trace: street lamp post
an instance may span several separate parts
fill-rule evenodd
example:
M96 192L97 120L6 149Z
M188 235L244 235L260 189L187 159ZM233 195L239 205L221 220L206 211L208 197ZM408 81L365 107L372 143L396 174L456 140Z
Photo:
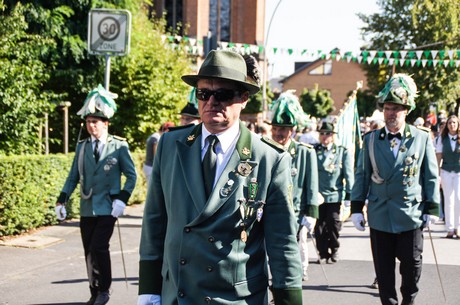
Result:
M64 152L67 156L68 152L68 109L71 105L72 104L68 101L64 101L59 105L63 107L64 121Z
M268 79L267 76L268 69L267 68L267 54L266 49L267 49L269 33L270 31L272 22L276 12L278 8L282 1L283 0L279 0L271 16L268 26L264 41L264 45L263 54L264 55L263 62L263 82L262 87L263 85L263 93L262 91L263 99L263 119L266 119L267 103L266 83Z

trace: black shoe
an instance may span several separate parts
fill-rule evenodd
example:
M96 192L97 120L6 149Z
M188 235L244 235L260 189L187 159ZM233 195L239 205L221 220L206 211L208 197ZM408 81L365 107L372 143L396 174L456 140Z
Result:
M339 256L337 251L333 253L332 252L330 259L330 263L335 263L339 261Z
M374 289L378 289L378 281L376 277L374 281L370 286L370 287Z
M94 305L96 300L96 297L98 296L93 295L86 303L86 305Z
M103 305L107 304L110 298L109 292L107 291L103 292L99 292L95 300L94 305Z

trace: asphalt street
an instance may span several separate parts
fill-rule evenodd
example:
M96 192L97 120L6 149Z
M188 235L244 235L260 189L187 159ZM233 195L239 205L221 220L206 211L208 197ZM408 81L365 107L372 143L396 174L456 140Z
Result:
M77 219L54 226L45 228L32 233L0 242L0 305L82 305L89 299L89 292ZM309 280L303 283L303 304L328 305L334 304L343 305L365 305L380 304L377 290L370 287L374 279L374 274L367 228L365 232L356 231L350 222L345 222L341 234L340 262L333 264L322 265L324 272L320 265L316 263L317 259L313 244L309 242L310 259ZM428 232L425 233L424 262L419 294L416 300L416 305L460 305L460 240L446 239L442 222L435 225L431 233L446 298L445 303ZM143 206L139 206L128 207L125 215L119 219L119 232L116 226L111 243L113 278L110 305L135 305L137 297L138 275L138 252ZM127 276L125 280L119 237L121 231L124 258ZM400 274L397 269L397 280Z

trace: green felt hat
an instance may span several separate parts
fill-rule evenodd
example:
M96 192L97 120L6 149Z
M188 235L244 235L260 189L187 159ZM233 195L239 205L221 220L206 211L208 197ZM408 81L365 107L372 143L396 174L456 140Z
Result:
M398 104L402 105L410 111L407 112L410 112L416 108L415 101L416 96L417 98L417 87L413 79L407 74L400 73L398 74L394 74L386 84L384 88L380 92L377 97L377 101L380 106L383 106L384 103L391 103Z
M196 89L197 88L193 87L188 96L188 101L189 101L185 107L181 110L180 114L196 118L200 118L200 116L198 112L198 101L196 97Z
M335 129L333 124L329 122L323 122L319 130L319 132L329 132L336 133Z
M233 51L225 50L213 50L209 52L199 70L198 75L186 75L182 76L182 80L186 83L196 88L198 80L203 79L217 79L233 81L239 84L249 91L250 94L256 94L261 88L248 78L247 73L247 67L244 58L239 54Z

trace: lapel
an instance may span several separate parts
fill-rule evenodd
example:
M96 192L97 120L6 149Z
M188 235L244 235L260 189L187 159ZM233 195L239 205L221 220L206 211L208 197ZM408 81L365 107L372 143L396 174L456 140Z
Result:
M192 199L194 205L198 213L202 211L205 205L206 200L201 162L201 124L198 124L192 131L184 141L176 141L176 145L180 164L187 189Z
M379 161L378 164L383 164L379 169L380 173L384 179L388 179L388 169L393 169L395 165L396 160L391 149L391 147L386 135L385 126L383 128L376 132L375 145L374 151L375 155L375 159Z
M95 170L96 166L96 164L95 159L93 153L93 148L91 138L90 136L86 141L85 150L84 156L85 155L84 159L85 171L89 170L90 168L92 173Z
M395 168L397 165L398 169L400 166L406 164L403 162L406 158L409 150L412 144L414 139L411 132L410 128L408 124L406 124L404 133L403 138L400 145L395 164Z
M189 225L195 225L209 218L227 202L231 198L233 198L232 203L236 204L236 200L234 200L233 195L238 188L243 186L247 177L238 174L238 165L244 161L248 161L253 169L258 163L250 162L252 147L251 132L240 121L240 134L235 148L228 162L209 197L208 201L205 202L204 184L202 179L195 179L200 181L195 187L192 191L196 191L196 188L200 185L198 192L202 195L200 203L205 205L203 209L199 209L200 213L197 218L192 221ZM230 181L234 182L230 188L228 183ZM198 149L199 153L199 158L200 158L202 150ZM227 193L223 192L224 188L229 190ZM200 148L200 144L196 145Z

